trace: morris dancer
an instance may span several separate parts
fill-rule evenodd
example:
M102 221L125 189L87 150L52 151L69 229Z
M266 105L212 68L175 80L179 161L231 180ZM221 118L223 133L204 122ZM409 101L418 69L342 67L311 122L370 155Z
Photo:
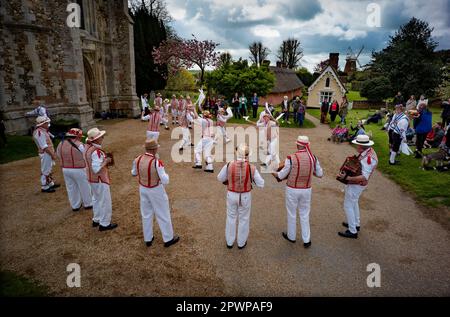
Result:
M252 182L259 188L264 188L264 180L254 165L250 164L248 160L250 153L249 147L245 144L240 144L236 151L237 155L237 160L231 161L223 167L218 175L217 179L221 182L227 185L227 216L225 234L227 247L231 249L236 239L236 223L238 220L237 241L238 249L242 249L247 245L247 241L249 233L249 228L251 208L251 198Z
M155 139L150 139L145 142L145 153L139 156L134 160L131 172L133 176L138 176L140 196L140 206L144 238L147 247L151 246L154 239L153 230L153 217L155 214L161 232L165 247L169 247L179 241L179 236L174 235L170 212L169 201L164 186L169 184L169 177L164 168L163 162L156 157L156 155L159 145Z
M86 151L84 155L87 167L88 180L91 186L93 197L93 218L92 227L99 227L99 231L105 231L115 229L118 225L114 223L111 223L112 211L112 206L110 190L110 179L108 170L108 166L112 163L112 159L106 155L102 148L103 139L106 131L101 131L97 128L92 128L87 133L89 141L91 145Z
M204 99L205 101L206 96L204 94L203 89L198 89L199 93L200 93L198 98L194 105L198 105L199 112L202 112L203 110L202 106Z
M194 123L200 125L202 130L202 136L194 151L195 155L195 166L192 168L198 169L202 169L202 157L204 153L206 163L205 172L213 173L213 161L211 153L213 147L214 129L214 123L211 119L211 115L209 111L203 111L203 118L199 117L195 111L194 114Z
M190 107L186 108L186 109L180 116L179 114L180 121L180 125L182 129L183 136L183 140L179 149L179 153L183 151L185 146L193 146L192 142L191 141L191 137L190 132L188 127L190 122L193 122L195 114L195 108L191 105Z
M310 210L312 188L311 190L312 175L320 178L324 175L318 159L312 153L309 147L310 142L308 136L298 136L296 143L298 151L291 155L287 156L284 165L280 171L272 174L279 182L287 178L285 194L285 201L287 213L287 232L282 232L282 236L287 240L293 243L296 243L296 233L297 211L298 209L300 219L303 244L305 248L311 247L310 224L309 220Z
M258 121L256 125L261 128L263 128L263 132L265 132L265 138L267 142L267 154L265 162L260 165L263 166L270 166L272 163L279 164L279 157L277 152L278 136L278 123L270 114L266 113L263 116L261 121Z
M178 101L177 112L179 117L183 112L184 112L186 104L186 100L185 100L183 95L180 95ZM179 124L179 122L177 119L176 123Z
M169 116L170 104L171 106L169 99L165 99L164 102L163 102L161 123L164 124L166 130L169 130L168 123L169 125Z
M145 111L146 107L147 109L149 105L148 102L148 94L146 93L144 93L141 97L142 110Z
M193 105L191 99L189 95L185 97L187 98L186 99L183 111L188 108L190 107L195 109L195 105ZM188 125L189 129L192 129L192 125L190 122Z
M392 119L389 124L388 129L390 152L389 165L396 165L399 163L395 159L397 154L400 150L401 143L407 142L406 136L406 132L409 126L409 120L407 116L403 111L403 104L397 104L395 107L395 113Z
M52 141L48 130L50 125L51 120L47 117L43 116L36 117L36 128L33 133L33 139L37 146L41 164L41 174L40 178L41 184L41 192L50 193L55 192L55 188L61 187L59 184L55 184L52 175L52 168L55 163L54 161L57 159Z
M68 195L69 201L73 211L79 211L82 204L85 210L92 209L92 198L91 189L87 179L86 170L86 165L84 157L85 148L81 140L83 136L82 130L74 128L69 130L62 142L58 146L56 151L60 161Z
M142 121L149 121L146 133L147 139L154 139L158 140L160 132L159 133L159 128L161 120L161 116L160 109L157 105L155 108L151 109L149 114L144 116L144 112L142 113L141 118Z
M157 96L154 101L154 107L159 106L157 107L162 108L163 100L161 96L162 96L161 93L157 93L157 95L155 96Z
M227 144L231 141L227 136L226 129L226 123L229 119L233 117L233 114L230 108L229 108L225 105L224 107L219 109L218 111L217 120L217 126L218 128L221 132L223 138L224 138ZM216 139L217 140L218 136Z
M358 158L361 164L362 175L350 177L344 173L340 173L337 177L348 180L348 183L345 187L344 209L348 221L341 224L349 229L344 232L338 232L339 236L347 238L352 238L356 239L360 230L360 221L359 198L363 191L367 188L368 182L378 163L378 159L376 154L372 147L374 142L369 139L369 136L365 135L358 135L355 140L352 141L353 144L358 145L357 150L359 154Z
M172 95L171 103L170 105L172 117L172 125L176 124L175 123L175 122L178 123L178 116L181 114L178 114L178 101L176 98L176 94Z

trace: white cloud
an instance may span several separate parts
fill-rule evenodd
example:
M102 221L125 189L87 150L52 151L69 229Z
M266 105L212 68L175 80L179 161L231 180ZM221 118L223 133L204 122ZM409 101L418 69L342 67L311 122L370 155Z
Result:
M270 27L263 25L258 25L254 27L253 26L252 32L254 35L265 38L277 38L281 36L279 31L271 27Z

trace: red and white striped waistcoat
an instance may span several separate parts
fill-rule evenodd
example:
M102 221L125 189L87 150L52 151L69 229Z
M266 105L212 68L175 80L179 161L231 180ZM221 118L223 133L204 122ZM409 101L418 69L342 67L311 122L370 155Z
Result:
M184 111L185 107L185 100L183 99L179 99L178 102L178 111Z
M161 97L157 97L156 99L155 97L155 106L157 106L161 107L162 105L163 100L162 99Z
M291 162L291 170L288 176L287 181L287 186L293 188L297 188L306 189L311 187L311 183L312 175L314 171L315 167L315 159L313 155L305 149L306 150L301 150L288 157Z
M36 142L37 138L41 136L41 134L44 134L46 138L47 147L53 151L54 151L54 148L53 143L47 130L43 128L39 127L35 129L35 130L33 133L33 139L35 142L38 148L38 152L39 154L43 154L44 153L44 149L40 148L40 147L37 141Z
M65 140L59 144L57 150L58 155L61 160L61 167L66 168L78 169L86 167L85 159L83 153L77 148L80 146L81 142L77 140L72 141L76 148L70 144L69 140Z
M171 102L171 106L172 110L177 110L178 108L178 100L176 99L172 99Z
M188 120L187 115L189 112L187 111L185 111L178 115L180 116L179 121L181 127L184 128L188 128L189 123Z
M145 187L150 188L154 188L160 184L160 179L156 168L156 164L160 164L160 162L152 155L148 153L144 153L146 154L141 155L136 158L136 166L138 177L139 184Z
M105 152L99 148L93 145L90 145L86 150L84 155L87 167L88 181L91 183L105 183L109 185L110 183L110 179L109 175L108 168L102 168L98 173L94 173L92 167L92 157L93 153L94 153L100 157L101 155L106 156Z
M149 117L150 117L147 129L149 131L155 132L159 132L159 128L161 119L161 113L159 112L155 112L155 111L151 113L150 112Z
M244 161L236 160L238 161L233 161L228 164L227 169L227 177L228 183L227 187L228 191L239 193L243 193L250 192L253 186L251 185L255 171L255 166L251 165L248 161Z
M204 119L202 123L202 138L208 137L212 137L214 134L213 128L214 124L214 123L211 119L207 118L208 119Z

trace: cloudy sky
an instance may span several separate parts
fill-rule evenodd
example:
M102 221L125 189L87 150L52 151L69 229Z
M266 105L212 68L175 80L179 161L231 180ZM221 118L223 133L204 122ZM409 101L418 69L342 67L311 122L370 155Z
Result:
M178 35L184 38L191 38L193 33L200 40L209 39L220 43L219 50L230 52L234 58L248 58L248 44L254 41L262 41L272 52L269 58L273 63L277 60L275 55L281 42L289 37L294 37L300 40L304 49L304 56L300 63L311 71L319 61L328 58L329 52L340 52L340 67L344 67L346 54L349 46L356 52L364 45L364 49L359 60L363 65L369 61L372 50L377 51L385 47L389 38L401 24L405 23L413 16L427 21L434 29L433 35L439 43L439 49L450 49L450 0L327 0L166 0L167 7L174 20L172 24ZM373 9L367 6L372 2L378 4L380 9L380 27L374 27L368 24L368 16L372 13L371 17L375 16Z

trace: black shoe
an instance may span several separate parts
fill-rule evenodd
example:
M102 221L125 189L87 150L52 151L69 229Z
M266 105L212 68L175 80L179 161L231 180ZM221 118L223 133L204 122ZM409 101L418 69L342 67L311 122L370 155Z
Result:
M344 222L342 222L342 225L347 228L348 228L348 223ZM357 231L359 232L360 230L360 226L356 226Z
M60 187L61 185L56 183L49 188L51 188L55 189Z
M194 144L192 143L189 145L192 147L194 147Z
M81 208L81 206L77 208L72 208L72 211L76 212L80 210Z
M195 165L191 168L198 169L202 169L202 166L200 165Z
M145 243L147 247L150 247L151 246L153 241L154 241L154 237L150 240L152 241L146 241Z
M265 167L268 165L265 163L261 163L260 166Z
M244 249L246 247L247 243L247 240L243 246L238 246L238 249Z
M92 227L98 227L99 225L99 223L94 221L92 223Z
M41 189L41 192L48 193L54 193L55 191L56 190L52 187L47 188L49 189Z
M118 227L118 225L116 224L110 223L112 224L110 224L107 226L105 226L99 225L99 231L103 231L112 230Z
M310 241L306 243L303 243L304 248L309 248L311 245L311 241Z
M206 169L203 171L210 173L214 173L214 170L206 170Z
M288 236L286 232L282 232L282 234L283 238L284 238L290 242L293 243L297 242L295 241L297 240L292 240L288 238Z
M422 154L418 152L415 152L415 154L414 158L418 158L418 159L422 158Z
M232 249L233 247L233 245L231 245L231 246L227 244L228 245L226 245L228 249Z
M352 233L348 230L344 231L346 232L338 232L338 235L345 238L350 238L357 239L358 235L357 233Z
M192 129L192 127L189 127L189 129Z
M174 236L172 240L169 241L164 243L164 247L166 247L166 248L171 246L172 245L177 243L180 239L180 237L178 236Z
M184 149L183 148L179 148L179 152L182 153Z
M396 160L394 163L391 163L389 160L389 165L401 165L399 161Z
M93 208L93 206L88 206L83 208L86 210L92 210Z

